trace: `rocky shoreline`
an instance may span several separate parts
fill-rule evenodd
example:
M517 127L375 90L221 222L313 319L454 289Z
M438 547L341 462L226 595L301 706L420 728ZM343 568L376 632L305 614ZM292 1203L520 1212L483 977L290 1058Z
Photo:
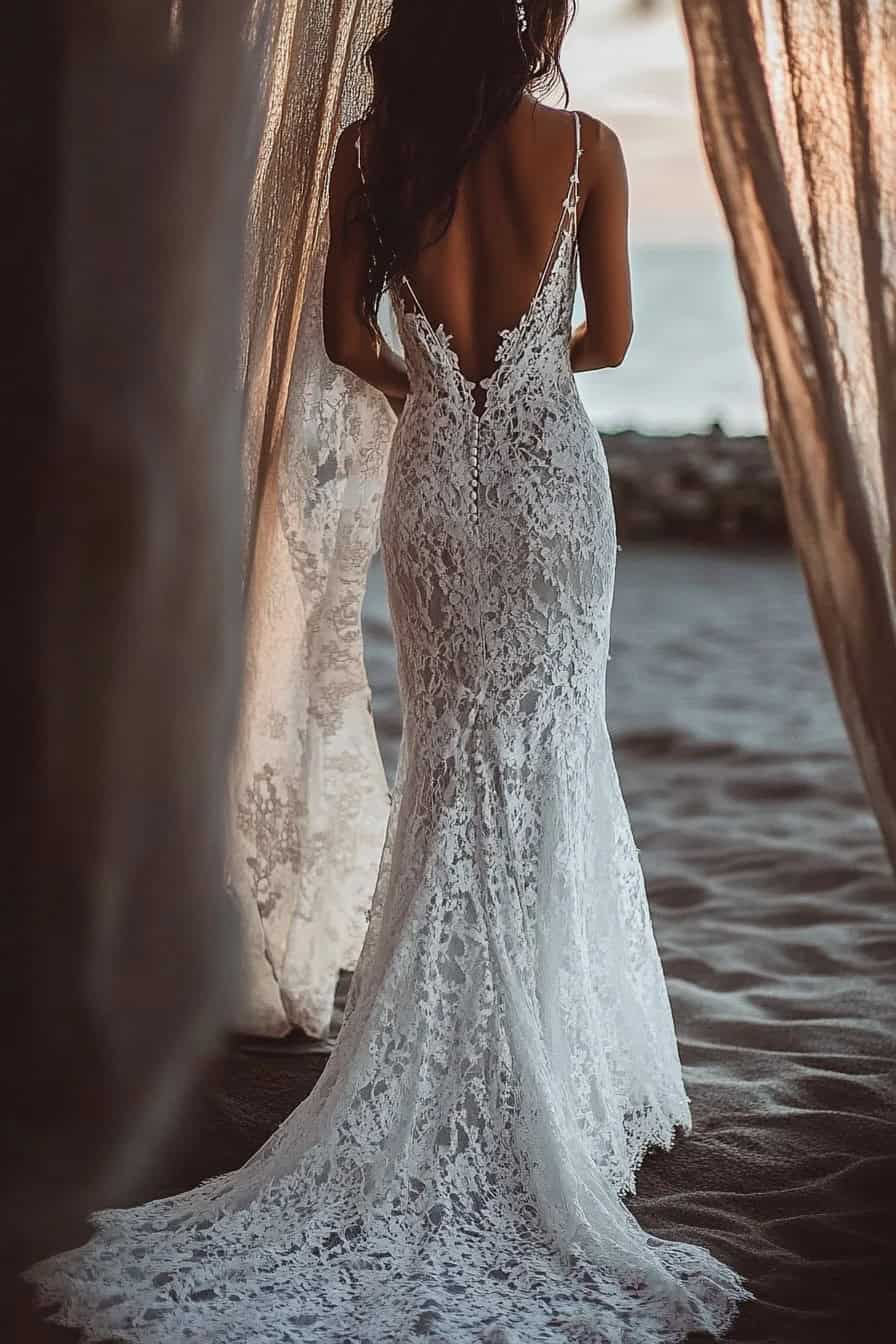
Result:
M644 434L633 430L600 433L609 464L620 543L648 540L678 540L702 544L790 546L790 536L782 494L765 436L731 436L715 424L706 432L681 435Z

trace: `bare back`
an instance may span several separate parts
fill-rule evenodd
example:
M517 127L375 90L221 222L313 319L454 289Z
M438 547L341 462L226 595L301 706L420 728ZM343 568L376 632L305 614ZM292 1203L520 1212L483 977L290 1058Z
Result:
M450 334L464 374L475 382L491 373L501 331L514 327L531 302L554 245L577 149L573 114L546 107L527 97L466 169L460 181L456 208L446 233L434 244L424 247L408 277L420 304L434 327L441 323Z
M587 319L571 336L570 353L573 372L619 364L633 334L628 246L628 182L620 144L613 130L590 116L544 106L526 93L515 110L493 133L476 158L465 167L459 182L455 209L445 234L423 246L404 280L392 280L405 303L413 298L431 326L448 334L463 375L475 384L492 375L501 334L513 328L527 311L544 274L564 211L571 173L575 168L577 260ZM329 356L385 392L398 410L407 388L407 372L386 345L375 341L362 310L362 292L368 264L365 230L346 213L347 203L363 183L367 129L356 121L340 136L330 183L331 236L324 290L324 333ZM435 238L434 221L427 221L422 232L425 240ZM580 129L581 156L576 167L576 121Z

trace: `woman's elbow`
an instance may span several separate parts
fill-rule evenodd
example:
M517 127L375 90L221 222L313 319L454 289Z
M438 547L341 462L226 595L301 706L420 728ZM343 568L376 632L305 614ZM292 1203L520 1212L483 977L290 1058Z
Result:
M622 364L630 347L634 332L633 324L630 324L626 335L610 342L606 354L607 366L615 368Z

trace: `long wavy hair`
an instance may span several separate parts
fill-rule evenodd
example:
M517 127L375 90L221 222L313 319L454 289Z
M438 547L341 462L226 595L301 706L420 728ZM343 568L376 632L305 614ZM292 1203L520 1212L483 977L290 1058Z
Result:
M393 0L388 25L371 42L365 57L374 90L363 120L366 125L364 163L367 192L358 194L355 207L366 225L369 265L363 292L363 312L373 327L381 297L392 279L410 270L421 250L442 238L453 216L461 174L495 129L516 108L526 90L545 92L561 83L566 105L570 95L558 56L576 8L575 0ZM518 14L522 3L526 24L522 28Z

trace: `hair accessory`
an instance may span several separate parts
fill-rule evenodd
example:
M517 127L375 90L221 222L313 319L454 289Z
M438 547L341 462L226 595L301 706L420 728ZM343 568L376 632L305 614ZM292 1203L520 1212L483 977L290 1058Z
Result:
M521 35L527 30L528 24L526 13L525 0L517 0L516 6L519 31Z

